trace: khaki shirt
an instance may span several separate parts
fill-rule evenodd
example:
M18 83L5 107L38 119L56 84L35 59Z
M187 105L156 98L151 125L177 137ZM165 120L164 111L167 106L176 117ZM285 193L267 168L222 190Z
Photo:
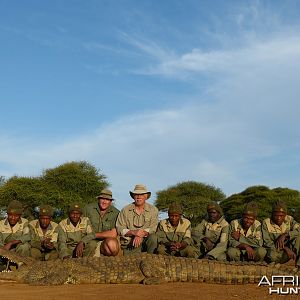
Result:
M241 244L246 244L252 247L262 247L263 243L262 235L261 230L261 223L257 220L255 220L246 233L242 227L242 219L236 219L232 221L231 220L229 231L229 246L232 247L236 247ZM240 233L240 237L238 241L234 239L230 234L235 231L239 231Z
M274 249L276 248L275 244L278 237L284 233L288 233L290 237L290 240L292 240L299 236L300 232L300 227L299 223L295 221L293 217L289 215L286 215L286 217L284 221L281 225L281 226L276 225L270 218L265 219L262 224L262 233L265 247Z
M0 221L0 247L2 247L6 244L13 240L19 240L23 243L29 242L30 240L30 236L28 224L28 220L24 218L21 217L19 221L12 227L10 225L7 218L3 220Z
M158 228L156 233L158 238L158 243L165 244L163 243L176 242L186 242L188 246L189 245L190 245L192 241L191 236L191 225L190 221L184 218L181 218L177 227L173 227L169 221L169 219L166 219L159 222Z
M125 236L128 231L133 230L142 229L146 231L150 234L155 232L157 228L158 222L158 210L155 206L145 203L144 211L140 215L136 213L135 209L135 205L136 204L132 203L123 208L120 213L117 219L116 225L118 233L122 236L122 238L129 242L131 238Z
M30 235L31 239L30 243L32 247L37 248L41 250L43 249L41 245L42 241L46 239L47 238L51 238L50 242L52 242L53 243L55 248L57 248L58 234L58 224L52 221L50 223L44 234L44 232L40 226L39 220L38 219L29 222Z
M69 218L63 220L59 223L58 228L58 243L59 257L62 258L68 255L68 248L73 250L80 241L86 243L95 238L95 234L92 229L91 221L86 217L81 217L81 218L77 225L75 226L72 224Z
M212 223L204 219L204 220L192 230L192 237L195 244L198 249L202 243L202 239L205 237L209 238L216 246L208 254L216 258L220 254L225 252L227 248L228 239L229 225L223 216L216 222Z
M83 214L84 216L89 218L91 222L94 232L101 232L110 230L116 227L116 222L119 212L119 210L115 208L115 207L111 205L107 210L105 214L101 217L100 211L98 203L94 202L96 203L92 203L85 206Z

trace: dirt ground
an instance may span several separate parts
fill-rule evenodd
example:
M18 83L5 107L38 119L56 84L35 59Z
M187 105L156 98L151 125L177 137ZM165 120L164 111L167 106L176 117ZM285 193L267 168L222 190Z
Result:
M130 299L134 300L141 299L146 300L150 299L152 300L184 299L188 300L193 299L243 299L247 300L262 299L298 299L298 295L275 296L269 295L267 287L259 287L256 285L227 285L196 283L173 283L149 286L133 284L124 284L110 285L106 284L78 285L50 286L31 286L23 284L0 282L0 298L7 300L13 299L14 300L22 299L27 300L47 300L70 299L74 300L85 299L85 300L102 299L108 300L113 299Z

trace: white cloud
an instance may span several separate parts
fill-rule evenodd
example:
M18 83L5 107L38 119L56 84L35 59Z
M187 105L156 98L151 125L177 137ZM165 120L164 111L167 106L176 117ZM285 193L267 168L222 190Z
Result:
M6 136L1 137L0 155L3 165L0 175L37 175L43 169L71 160L88 160L100 168L108 177L117 200L117 206L120 207L130 200L128 190L133 188L136 183L145 183L153 192L184 180L196 180L214 184L224 190L227 194L237 192L252 184L280 185L296 188L300 173L291 168L299 165L299 142L300 135L298 121L300 106L299 101L300 39L291 33L263 41L254 41L239 49L220 51L204 51L200 49L194 49L182 55L170 55L156 44L130 40L131 44L157 59L157 64L149 67L143 71L153 74L178 78L182 76L189 77L196 86L198 75L213 73L215 78L207 92L196 95L192 99L183 98L181 107L159 111L145 112L123 118L109 124L101 124L91 133L63 141L47 140L38 142L24 138L12 139Z

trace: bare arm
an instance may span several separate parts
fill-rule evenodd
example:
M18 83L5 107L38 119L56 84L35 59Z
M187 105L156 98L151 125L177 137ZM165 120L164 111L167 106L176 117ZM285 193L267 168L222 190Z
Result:
M111 238L116 238L117 236L117 232L116 228L113 228L113 229L101 232L97 232L95 235L96 238L99 239L103 239L113 237Z

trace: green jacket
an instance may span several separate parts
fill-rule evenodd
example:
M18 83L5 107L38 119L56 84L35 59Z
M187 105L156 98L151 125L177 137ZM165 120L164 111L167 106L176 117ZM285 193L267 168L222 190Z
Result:
M0 221L0 247L2 247L6 244L13 240L20 240L23 244L30 241L30 236L28 224L28 220L24 218L20 218L20 219L12 228L10 225L7 218L5 219Z
M275 244L278 237L284 233L289 233L290 239L291 241L295 239L300 233L300 224L294 220L292 216L286 215L286 216L285 220L281 226L276 225L270 218L265 219L262 224L262 233L264 242L264 246L267 248L275 249L276 248Z
M261 223L257 220L254 221L253 225L249 228L247 232L245 233L242 227L242 219L237 219L232 221L231 220L229 231L229 247L236 247L241 244L243 243L255 248L258 247L262 247L263 243L261 228ZM230 234L234 231L239 231L240 233L240 237L238 241L234 239Z
M29 223L30 235L31 240L30 243L33 248L36 248L40 250L43 250L42 245L41 245L43 240L47 238L51 238L51 242L53 243L55 248L57 249L58 231L58 224L52 221L50 223L45 233L43 231L40 226L38 218L37 220L34 220Z
M158 239L158 243L161 244L165 244L171 242L186 242L188 246L189 245L190 245L192 241L191 236L191 225L190 221L184 218L181 218L177 227L175 228L171 225L168 219L162 220L159 222L158 227L156 234Z
M63 220L59 223L58 228L58 243L59 257L62 258L69 255L68 249L74 250L77 244L81 241L84 243L88 243L90 241L95 238L95 234L92 229L91 221L86 217L81 217L81 219L77 225L75 226L72 224L69 218Z
M228 237L229 227L228 223L223 216L216 222L212 223L205 219L198 225L192 230L192 238L196 247L200 249L200 246L203 242L203 238L206 237L210 239L215 245L213 249L207 253L211 256L216 258L227 250Z
M84 208L83 214L84 216L89 218L91 222L94 232L101 232L105 231L110 230L116 227L116 222L119 212L119 210L112 205L110 206L103 217L101 217L99 206L97 202L86 205Z

